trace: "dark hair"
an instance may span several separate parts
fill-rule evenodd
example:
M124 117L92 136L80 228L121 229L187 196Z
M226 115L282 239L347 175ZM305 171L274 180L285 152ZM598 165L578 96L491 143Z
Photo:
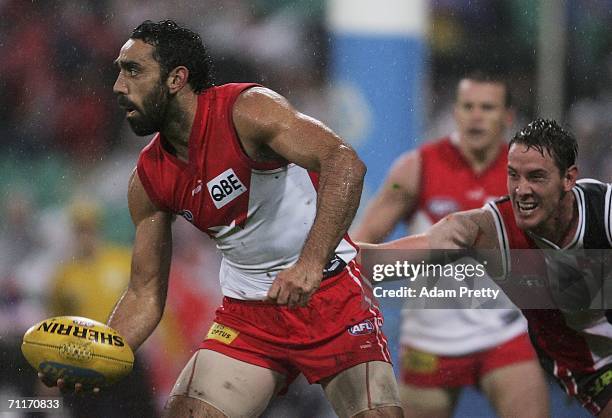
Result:
M485 72L481 70L475 70L465 75L461 80L469 80L474 81L480 83L488 83L499 84L503 86L505 91L504 103L506 108L512 107L513 98L509 86L507 82L502 76L498 74Z
M569 132L560 127L555 120L537 119L530 123L512 138L509 145L517 144L521 144L538 151L543 155L545 150L553 157L556 165L559 169L562 176L568 168L575 164L578 151L578 145L574 136Z
M139 39L146 43L155 47L153 57L160 64L162 79L166 78L170 71L179 66L185 66L189 71L188 83L195 92L199 93L203 90L214 85L212 74L212 63L206 48L198 34L186 28L180 26L172 20L165 20L157 22L146 20L134 29L130 37L132 39Z

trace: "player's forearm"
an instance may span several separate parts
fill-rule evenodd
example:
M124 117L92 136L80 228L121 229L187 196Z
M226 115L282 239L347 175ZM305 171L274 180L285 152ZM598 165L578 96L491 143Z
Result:
M329 260L338 244L348 229L358 208L366 170L365 166L353 151L344 146L339 152L322 162L319 181L316 218L301 253L300 260L319 264L324 266Z
M433 251L427 234L421 234L404 237L395 240L378 244L357 241L360 250L356 261L362 265L365 252L372 261L376 257L381 257L378 259L384 259L384 254L378 252L394 251L394 255L400 259L407 261L412 264L420 264L421 262L432 263L443 259L443 253L439 251Z
M128 344L134 352L139 348L142 343L150 336L160 321L163 314L166 293L166 289L149 289L138 292L130 287L124 292L108 320L108 324L126 338Z

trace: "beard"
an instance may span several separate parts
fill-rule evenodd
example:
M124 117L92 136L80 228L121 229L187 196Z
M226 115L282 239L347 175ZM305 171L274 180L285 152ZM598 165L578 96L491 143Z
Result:
M170 95L166 86L160 82L143 100L142 111L138 110L134 116L127 119L132 131L139 136L145 136L153 134L161 130L165 120L170 99Z

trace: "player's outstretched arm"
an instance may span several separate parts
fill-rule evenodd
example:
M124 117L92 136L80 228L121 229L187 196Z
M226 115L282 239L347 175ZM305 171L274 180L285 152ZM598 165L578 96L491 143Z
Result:
M364 215L351 234L353 239L370 243L378 243L384 240L398 223L408 215L414 208L418 198L420 182L421 160L419 151L412 151L401 156L395 161L385 181L375 196L367 206Z
M333 252L350 225L357 210L366 169L354 150L322 123L295 110L283 97L272 91L264 88L252 88L241 94L237 100L233 110L234 125L246 151L254 159L283 159L297 164L311 171L319 173L319 182L316 218L296 264L278 275L267 296L280 304L305 305L320 283L323 269L332 256Z
M128 202L131 216L136 228L132 260L131 277L128 287L116 305L107 323L126 338L127 342L134 352L146 339L153 331L161 319L166 299L172 246L171 231L171 215L156 208L148 197L135 170L130 180L128 195Z
M489 211L481 209L472 210L454 213L447 216L435 224L426 233L408 236L392 241L380 244L358 243L362 250L374 249L383 250L432 250L429 255L421 251L415 254L420 262L423 257L430 257L426 262L437 262L434 257L441 254L438 250L482 250L481 257L487 260L490 271L497 275L499 270L498 259L490 259L496 252L499 247L496 228L493 217Z
M484 209L476 209L454 213L448 215L435 224L424 234L404 237L390 242L377 245L373 247L369 245L365 246L372 248L407 250L414 249L446 250L475 249L494 249L498 247L496 231L492 215Z

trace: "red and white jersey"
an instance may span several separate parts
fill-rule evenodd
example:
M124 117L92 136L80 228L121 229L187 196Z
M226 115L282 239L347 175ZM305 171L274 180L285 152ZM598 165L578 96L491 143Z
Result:
M137 173L149 197L158 208L182 216L215 240L223 256L220 272L220 282L224 296L246 300L263 300L277 273L293 265L297 260L315 218L317 201L318 175L287 161L255 162L246 155L235 130L232 115L233 104L240 93L257 84L227 84L207 89L199 95L196 114L189 140L189 162L181 161L165 148L163 138L158 133L141 153L137 165ZM357 255L356 247L346 235L336 249L335 260L347 263Z
M507 160L507 144L501 144L497 158L481 173L476 173L461 154L457 146L458 136L455 134L424 145L420 148L421 166L419 197L416 205L408 220L410 233L414 234L423 232L450 213L482 207L487 202L506 194ZM450 356L467 354L493 347L509 340L526 331L526 322L520 313L501 292L495 303L495 309L460 309L459 304L453 309L426 309L409 301L402 313L401 342L421 350L437 354ZM456 285L458 290L461 282L446 282L445 287ZM489 287L497 288L496 284L487 277Z
M529 324L529 330L532 341L538 352L543 366L563 382L569 395L575 395L577 388L574 378L576 374L588 374L612 363L612 326L604 309L524 309L523 312ZM576 199L578 211L578 226L572 241L566 247L561 248L546 240L530 234L518 228L516 224L510 199L507 197L488 204L487 209L493 214L496 225L506 281L519 281L522 274L532 274L535 267L516 262L518 257L512 257L510 250L521 249L550 249L559 250L608 249L612 248L612 185L593 180L580 180L572 191ZM537 276L548 277L547 281L553 284L560 278L550 274L542 253L538 251L542 262L529 264L540 266ZM603 293L593 296L594 301L602 297ZM566 252L569 258L573 252Z
M480 208L486 203L506 194L507 160L507 144L502 144L496 159L482 173L476 173L460 152L457 145L459 139L456 133L422 146L419 151L421 158L421 171L418 201L413 212L409 214L408 220L411 224L411 232L417 233L425 230L449 214L460 211Z

